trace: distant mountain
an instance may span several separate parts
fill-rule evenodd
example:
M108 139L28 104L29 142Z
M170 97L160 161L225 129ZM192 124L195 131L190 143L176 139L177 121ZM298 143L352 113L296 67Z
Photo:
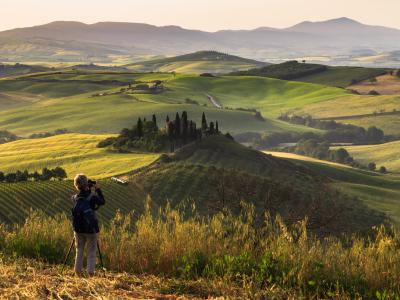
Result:
M322 56L349 55L360 52L387 52L399 50L400 40L400 30L379 26L366 25L347 18L340 18L321 22L303 22L285 29L279 29L263 27L252 30L225 30L214 32L206 32L198 30L190 30L175 26L165 26L159 27L147 24L133 23L103 22L89 25L77 22L55 22L39 26L16 29L0 32L0 60L35 59L95 62L104 62L114 61L121 57L130 58L140 55L176 55L210 49L265 61L272 58L294 58L304 56Z
M215 51L199 51L193 53L177 56L134 63L126 65L130 70L145 72L169 72L173 71L181 73L224 73L243 70L247 70L253 68L264 66L268 64L262 62Z

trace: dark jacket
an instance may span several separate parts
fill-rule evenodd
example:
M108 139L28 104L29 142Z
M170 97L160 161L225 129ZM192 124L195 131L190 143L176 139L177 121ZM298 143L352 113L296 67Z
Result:
M100 206L105 205L105 199L101 190L101 189L97 188L93 194L90 190L82 191L81 191L77 194L73 195L71 199L74 205L76 204L76 200L80 198L85 198L85 199L89 198L90 194L92 193L91 197L90 198L90 207L91 207L93 211L97 210ZM95 215L94 214L94 218L95 216L94 229L97 234L99 231L99 227L97 219ZM81 232L84 233L92 233L90 232Z

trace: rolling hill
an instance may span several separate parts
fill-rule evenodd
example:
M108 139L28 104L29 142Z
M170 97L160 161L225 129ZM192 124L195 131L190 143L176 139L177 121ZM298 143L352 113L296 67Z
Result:
M338 234L349 231L363 231L384 220L383 215L364 206L360 201L350 198L330 187L329 177L292 163L245 147L223 136L212 136L182 148L172 155L164 155L156 163L150 164L156 156L148 154L152 158L140 163L143 168L138 169L137 154L119 154L92 162L83 154L72 157L69 161L66 149L75 149L85 136L67 135L49 138L55 143L46 150L37 150L28 144L34 141L18 141L25 144L32 157L46 156L46 165L57 164L71 169L88 172L89 176L99 174L99 169L103 170L100 178L112 175L107 168L115 163L114 173L128 173L123 177L129 179L129 185L121 185L109 180L102 180L108 203L110 209L100 211L102 220L107 221L114 215L117 209L127 212L132 209L139 213L143 210L144 201L148 193L152 197L154 206L163 205L169 200L173 206L186 207L194 202L202 214L214 214L226 206L235 212L239 211L243 200L254 204L258 213L267 208L272 214L279 213L289 222L295 222L309 215L309 225L310 229L321 234L331 233ZM31 207L43 210L51 215L64 211L69 207L68 198L73 191L71 181L51 182L0 183L0 202L4 209L0 216L3 221L10 222L22 221ZM18 203L18 209L10 203ZM67 139L72 140L68 147ZM87 152L84 148L78 151ZM336 222L330 222L333 217ZM75 143L74 138L80 139ZM63 156L64 161L58 159ZM133 165L128 165L131 160Z
M231 72L231 75L240 76L259 76L287 80L293 80L331 86L342 87L346 87L352 84L387 73L387 69L380 69L356 67L332 67L318 64L302 63L295 61L289 61L279 64L271 65L244 71Z
M261 212L267 208L272 214L279 213L286 221L291 222L309 216L309 228L319 233L338 233L348 231L351 226L354 231L362 231L375 222L383 222L383 215L375 211L368 209L359 201L339 193L329 187L329 179L317 173L283 160L245 147L223 136L213 136L182 148L168 158L164 157L157 165L142 169L128 177L130 181L142 186L144 190L150 194L154 201L160 204L164 203L166 194L173 205L190 205L193 201L200 212L208 214L217 212L226 206L236 212L240 211L241 201L245 200L254 204L257 212ZM182 199L192 199L182 204Z
M105 139L109 135L68 134L64 134L46 138L30 139L25 139L0 145L0 161L1 171L6 173L27 170L31 172L38 171L45 167L51 167L62 166L67 172L68 178L72 179L77 173L82 172L93 178L105 178L125 173L150 164L157 159L160 155L147 153L113 153L101 148L96 147L99 142Z
M34 133L68 127L71 132L94 133L117 133L123 128L132 125L138 117L150 117L155 112L159 120L164 120L168 113L171 117L178 111L186 110L195 120L199 121L203 110L211 120L219 120L226 130L233 133L255 131L305 130L306 128L288 124L268 117L277 116L284 110L309 103L324 101L342 96L347 97L352 96L344 90L304 83L290 82L265 78L247 77L203 77L192 75L152 74L70 71L34 76L24 76L16 78L0 80L0 93L17 96L34 97L35 100L30 103L26 101L16 102L12 108L0 112L0 128L25 136ZM163 80L164 90L160 93L140 93L120 92L121 88L127 88L129 83L139 82L151 84L156 80ZM215 97L226 109L214 108L207 95ZM250 109L257 109L267 117L264 121L256 118ZM188 103L187 99L191 100L194 104ZM92 96L101 94L104 96ZM0 106L4 103L0 100Z
M224 73L239 70L245 70L265 65L266 63L261 62L236 56L213 51L201 51L193 53L174 57L146 61L129 64L126 67L135 72L166 72L189 73Z

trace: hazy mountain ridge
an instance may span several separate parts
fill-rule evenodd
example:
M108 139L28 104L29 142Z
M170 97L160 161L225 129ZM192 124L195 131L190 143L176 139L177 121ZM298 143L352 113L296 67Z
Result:
M18 50L14 55L23 57L27 54L16 46L22 44L28 44L35 48L40 48L44 40L54 44L56 40L63 45L59 47L67 51L76 51L76 45L71 49L69 43L80 42L92 51L81 51L80 56L84 58L115 55L153 54L176 55L203 50L216 50L255 59L266 60L273 57L284 58L319 55L353 55L357 53L371 52L375 53L395 51L399 49L400 39L400 30L386 27L366 25L347 18L340 18L321 22L303 22L284 29L278 29L267 27L262 27L252 30L222 30L215 32L185 29L178 26L166 26L158 27L153 25L138 23L103 22L92 24L86 24L78 22L59 21L43 25L26 28L21 28L0 32L0 40L3 44L0 48L0 56L7 56L8 52L4 50L9 45L14 45ZM55 59L64 55L61 50L50 49L45 55L53 55Z

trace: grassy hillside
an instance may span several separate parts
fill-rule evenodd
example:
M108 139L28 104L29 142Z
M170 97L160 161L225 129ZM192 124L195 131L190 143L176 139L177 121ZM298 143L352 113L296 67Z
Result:
M211 51L201 51L193 53L174 57L152 60L139 62L127 65L130 70L138 72L170 72L199 74L202 73L224 73L237 70L245 70L259 66L265 65L265 63L232 55Z
M39 171L45 167L51 167L62 166L67 172L69 178L73 178L77 173L84 173L91 177L98 178L104 178L124 173L148 165L158 158L158 154L134 153L125 154L119 153L112 153L102 148L96 148L96 145L107 137L107 135L64 134L47 138L31 139L21 140L0 145L0 170L7 173L18 170Z
M346 87L350 85L354 82L358 82L381 75L388 71L385 69L364 68L358 67L330 67L318 64L300 63L296 61L289 61L280 64L272 65L245 71L233 72L232 75L241 76L259 76L289 80L293 80L338 87Z
M326 71L316 74L299 77L294 80L298 81L307 82L318 84L333 86L342 87L346 87L350 86L354 82L358 82L378 76L386 73L388 71L386 69L357 67L333 67L329 66Z
M226 77L208 78L187 75L153 74L78 72L70 72L59 74L48 74L33 77L27 76L11 80L0 80L0 92L16 95L22 94L26 97L36 97L33 103L19 102L11 109L0 112L0 127L23 135L66 127L72 131L91 133L117 133L121 128L129 126L139 117L149 117L155 112L160 120L164 120L168 113L171 117L177 111L187 110L189 115L199 122L203 110L211 120L219 120L223 130L234 132L259 131L304 130L304 128L269 119L264 122L254 117L252 112L214 108L206 95L211 95L221 102L223 106L233 108L254 108L259 110L266 116L276 116L287 109L305 104L328 100L341 96L350 96L345 91L316 85L253 77ZM123 83L134 82L151 82L155 80L163 80L165 87L164 92L156 94L142 93L118 93ZM98 97L92 97L93 93L104 93L106 90L114 94ZM197 101L199 105L185 104L187 98Z
M309 157L305 157L288 153L273 154L309 168L318 174L322 174L334 180L333 185L337 187L345 193L359 198L370 207L378 210L387 214L398 224L400 224L400 177L391 175L382 175L375 173L352 168L351 167L314 160L310 161Z
M373 125L383 129L386 134L400 134L400 95L394 95L370 96L360 95L353 95L349 98L338 98L323 102L307 105L293 111L298 114L304 113L309 114L315 118L321 118L337 120L339 122L352 124L361 126L366 128Z
M370 162L375 162L378 168L381 166L385 166L389 172L400 173L400 151L399 153L400 145L400 141L388 143L378 145L349 146L343 147L358 161L366 165Z
M325 175L313 172L308 169L286 161L245 147L221 136L215 136L203 140L199 143L186 146L178 151L168 159L164 158L158 165L136 172L130 176L129 180L141 186L159 204L165 203L165 198L170 199L173 205L183 205L182 200L187 199L192 201L183 202L188 205L194 202L199 212L207 214L218 212L224 207L228 207L235 212L240 212L241 201L246 201L254 204L258 218L260 213L267 209L273 214L279 213L286 221L291 222L310 216L308 227L320 234L328 233L338 234L349 231L363 231L374 223L383 222L383 215L367 208L360 202L346 196L329 187L329 181ZM329 218L335 218L335 222L330 222Z

